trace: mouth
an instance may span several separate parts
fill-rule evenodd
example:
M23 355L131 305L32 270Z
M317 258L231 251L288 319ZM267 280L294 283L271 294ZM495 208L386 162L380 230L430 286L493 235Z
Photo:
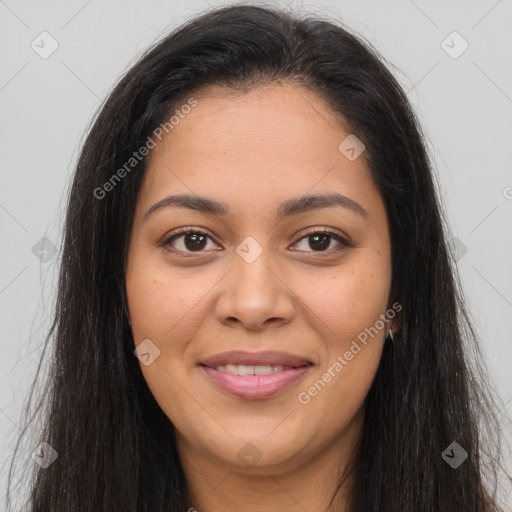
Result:
M248 365L229 364L225 365L219 365L212 368L218 371L225 372L234 375L248 376L249 375L267 375L285 370L293 369L298 367L279 365Z
M205 359L200 365L212 384L223 391L240 398L256 400L271 397L293 385L309 371L313 365L310 360L291 354L273 351L253 353L238 351L232 351Z

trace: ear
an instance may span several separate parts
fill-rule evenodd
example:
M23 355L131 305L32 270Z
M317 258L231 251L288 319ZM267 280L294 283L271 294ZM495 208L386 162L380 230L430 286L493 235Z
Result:
M388 334L389 336L389 331L393 331L393 335L401 330L402 326L403 318L403 308L396 300L388 307L387 311L391 310L395 312L394 316L388 323Z

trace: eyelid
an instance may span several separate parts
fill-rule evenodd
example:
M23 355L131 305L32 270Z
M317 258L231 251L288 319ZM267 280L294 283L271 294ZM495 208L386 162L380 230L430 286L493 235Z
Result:
M353 246L348 237L339 233L332 228L322 227L324 228L312 228L308 231L300 235L298 239L292 245L296 245L305 238L319 234L324 234L337 241L341 247L324 251L317 251L316 253L322 255L320 254L330 255L344 248L351 247ZM184 251L173 249L168 249L167 247L172 241L181 236L188 234L200 234L209 238L218 245L214 237L207 231L202 228L183 227L176 230L170 235L165 237L160 245L171 252L180 254L186 257L193 256L201 256L207 253L209 251L197 251L197 253ZM304 251L306 252L316 252L314 251Z

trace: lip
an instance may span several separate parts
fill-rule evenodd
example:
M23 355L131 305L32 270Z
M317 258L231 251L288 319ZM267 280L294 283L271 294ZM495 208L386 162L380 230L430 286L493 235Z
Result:
M267 375L252 375L246 376L236 375L214 369L210 367L202 365L202 368L208 377L221 389L231 394L241 398L254 400L268 398L290 387L310 370L310 365L287 369Z
M214 368L218 366L224 366L229 364L253 366L260 365L275 365L290 366L296 368L312 364L311 361L296 355L279 351L265 351L254 353L243 351L229 351L209 357L200 362L207 367Z
M269 398L290 387L300 379L313 367L312 363L305 358L284 352L270 351L255 353L240 351L230 351L206 358L200 365L208 378L218 387L224 391L243 399L255 400ZM253 366L272 365L281 365L285 367L283 370L266 375L236 375L215 369L215 367L229 365L228 364Z

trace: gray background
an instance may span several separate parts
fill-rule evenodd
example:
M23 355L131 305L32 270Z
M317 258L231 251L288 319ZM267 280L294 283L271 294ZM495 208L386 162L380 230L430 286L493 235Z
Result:
M35 255L32 248L45 236L58 248L60 244L66 191L84 134L96 109L118 78L142 50L173 27L209 7L233 2L191 0L185 5L176 1L56 1L36 2L9 0L0 2L0 110L1 114L0 151L0 318L2 330L0 341L0 500L5 493L8 462L19 431L21 409L34 375L51 312L59 252L52 256L51 246L47 244L46 262ZM321 2L266 2L270 5L292 5L293 10L337 18L367 38L397 69L393 70L415 108L428 136L428 146L436 165L442 201L454 236L461 278L478 333L482 338L486 362L500 396L500 421L509 418L512 412L511 336L512 318L512 174L510 164L512 137L512 71L510 53L512 46L512 4L511 0L449 1L402 0L393 2L325 0ZM41 32L48 31L60 46L45 60L31 46L33 41L41 46ZM455 59L465 43L451 32L457 31L470 46ZM506 440L512 441L510 430L506 430Z

